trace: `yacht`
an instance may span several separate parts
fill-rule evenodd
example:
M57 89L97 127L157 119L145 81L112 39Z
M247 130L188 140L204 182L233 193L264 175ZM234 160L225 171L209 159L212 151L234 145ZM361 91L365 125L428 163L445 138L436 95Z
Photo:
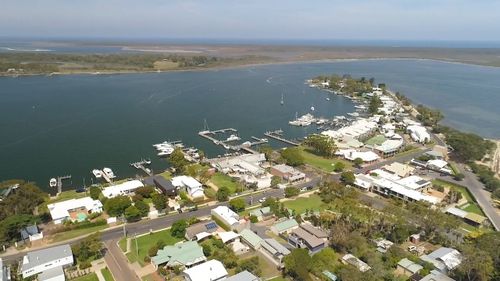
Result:
M116 177L113 172L110 168L105 167L104 169L103 167L103 173L110 179L112 179Z
M310 111L312 111L316 110L315 109L314 105L313 107L312 105L310 109L312 110Z
M151 164L151 160L149 159L145 159L144 162L146 165L150 165Z
M97 169L93 169L92 172L92 173L95 177L96 178L98 179L102 177L102 173L101 171Z
M233 134L232 134L225 140L228 142L233 141L237 141L241 139L237 136L238 135Z
M281 105L284 105L284 97L282 93L281 98L281 103L280 101Z
M325 98L327 99L325 100L330 101L330 98L328 97Z
M296 116L296 119L292 121L289 121L290 126L291 125L298 126L309 126L314 120L315 122L314 116L308 113L298 118Z
M57 182L56 178L51 178L49 182L49 186L51 187L55 187L57 186Z

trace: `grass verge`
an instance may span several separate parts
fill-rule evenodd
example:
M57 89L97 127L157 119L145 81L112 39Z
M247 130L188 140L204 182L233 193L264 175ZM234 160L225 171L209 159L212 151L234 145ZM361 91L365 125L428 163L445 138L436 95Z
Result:
M98 225L100 226L89 227L91 228L78 229L59 233L55 234L52 238L51 242L58 242L70 239L89 234L105 229L109 226L107 225Z
M114 278L113 278L111 273L109 269L107 267L102 269L101 268L101 272L103 276L106 281L114 281Z

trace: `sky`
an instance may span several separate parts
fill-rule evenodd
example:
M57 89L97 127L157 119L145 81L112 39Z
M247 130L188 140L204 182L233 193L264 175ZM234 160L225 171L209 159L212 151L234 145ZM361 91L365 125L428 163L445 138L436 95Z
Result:
M493 0L282 0L90 0L0 0L0 37L86 38L192 38L221 39L225 38L242 39L315 39L380 40L448 40L471 41L500 41L500 1Z

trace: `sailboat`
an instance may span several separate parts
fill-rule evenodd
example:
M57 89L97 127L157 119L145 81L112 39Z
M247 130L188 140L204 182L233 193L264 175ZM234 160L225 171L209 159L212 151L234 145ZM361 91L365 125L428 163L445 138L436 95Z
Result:
M283 92L281 96L281 100L280 104L283 105L284 105L284 97Z

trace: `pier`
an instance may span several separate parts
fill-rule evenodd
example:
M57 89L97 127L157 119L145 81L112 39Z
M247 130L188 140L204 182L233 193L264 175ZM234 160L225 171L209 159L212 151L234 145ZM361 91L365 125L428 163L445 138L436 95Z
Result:
M57 186L58 190L57 195L61 193L62 191L62 181L65 180L71 179L72 176L70 175L64 175L66 176L61 176L57 177Z
M254 154L260 153L250 147L263 144L269 141L266 139L260 138L253 136L251 137L253 141L247 141L241 144L237 145L231 145L226 141L215 138L214 135L221 133L226 133L228 132L235 133L239 132L233 128L224 128L226 129L221 129L213 131L208 130L200 131L198 134L202 137L207 139L213 142L214 144L223 146L225 149L230 150L238 151L242 150Z
M281 130L277 130L273 131L269 131L263 134L268 137L285 143L291 145L295 146L299 146L301 144L297 142L292 140L289 140L283 137L283 131Z
M129 164L133 167L139 170L141 170L149 176L152 176L153 174L151 169L145 167L145 165L147 165L151 163L150 161L146 160L143 159L143 160L137 162L131 163Z

